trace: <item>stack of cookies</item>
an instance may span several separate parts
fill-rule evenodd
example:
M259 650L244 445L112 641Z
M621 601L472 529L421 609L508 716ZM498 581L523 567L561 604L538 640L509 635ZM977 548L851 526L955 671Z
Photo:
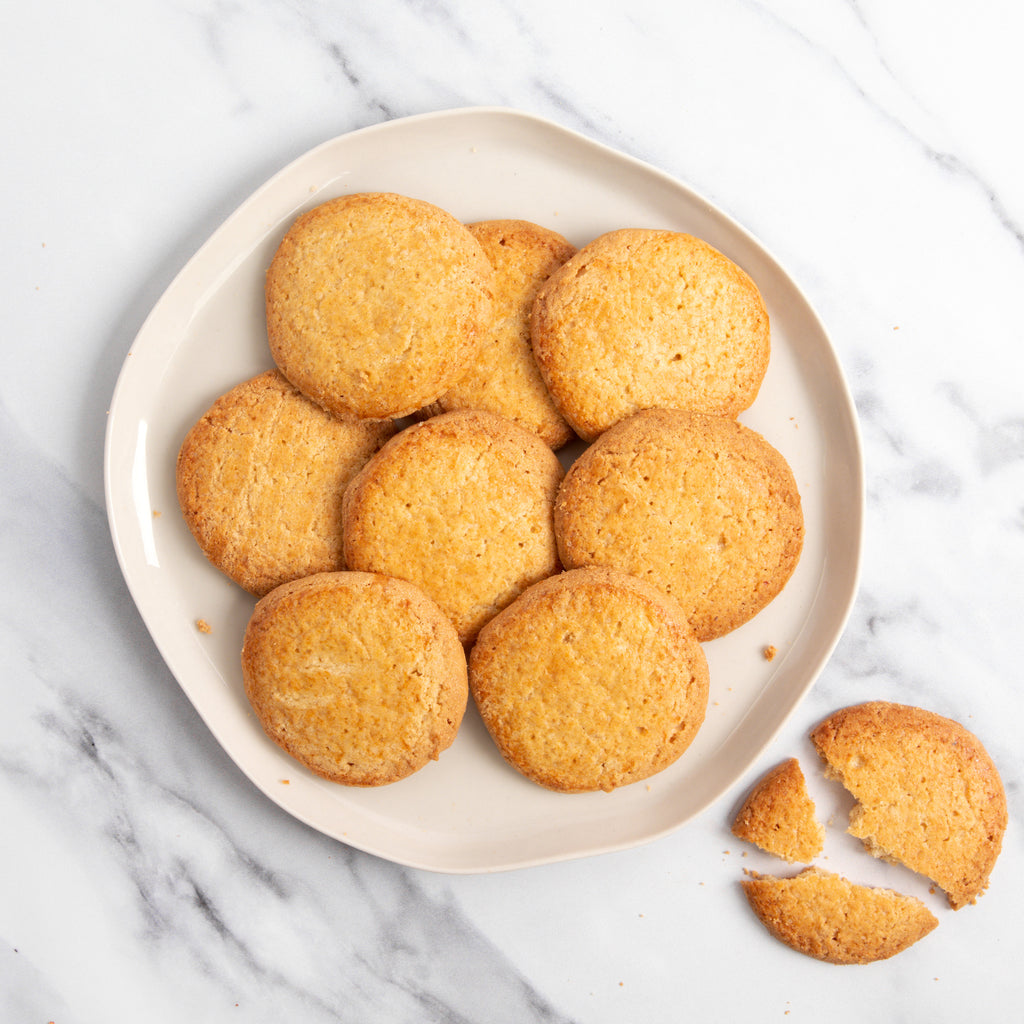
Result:
M431 203L389 193L362 193L333 199L298 216L281 241L266 275L266 325L274 368L220 397L185 437L177 463L178 495L189 529L212 564L259 599L244 638L242 660L246 693L267 735L317 775L349 785L379 785L407 777L452 744L471 693L497 748L511 767L540 786L563 792L608 791L662 771L685 751L704 722L710 680L703 645L741 626L778 595L797 566L804 538L800 495L787 461L764 437L735 420L757 397L770 357L769 318L756 285L737 265L703 241L676 231L626 229L609 232L577 249L555 231L523 220L498 220L466 225Z

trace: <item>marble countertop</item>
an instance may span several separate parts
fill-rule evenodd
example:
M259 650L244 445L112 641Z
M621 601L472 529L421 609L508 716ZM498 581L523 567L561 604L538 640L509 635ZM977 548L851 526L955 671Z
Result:
M1022 8L995 1L886 4L878 0L548 3L267 0L245 5L202 0L37 2L7 12L2 52L5 372L0 380L2 559L0 770L0 1016L11 1022L350 1021L606 1022L700 1020L997 1020L1024 998L1018 932L1024 911L1020 731L1024 595L1024 137L1020 130ZM867 501L861 588L846 630L816 684L747 774L700 816L665 837L630 850L497 874L449 875L408 868L352 849L294 820L257 790L224 753L164 664L125 587L108 532L103 489L104 422L119 369L146 315L197 246L267 177L320 141L395 117L473 105L512 107L542 116L656 166L690 185L747 227L795 275L828 328L857 403L866 463ZM922 896L941 920L934 933L892 960L861 967L829 966L783 948L754 920L738 887L744 871L770 862L729 835L730 816L758 774L792 753L813 761L807 730L835 708L873 698L917 704L960 720L980 737L1003 774L1011 822L987 895L955 914L920 878L865 856L837 824L824 866Z

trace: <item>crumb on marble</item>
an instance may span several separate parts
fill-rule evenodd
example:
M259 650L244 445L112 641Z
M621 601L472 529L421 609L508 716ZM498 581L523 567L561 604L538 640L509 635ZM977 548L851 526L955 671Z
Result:
M206 634L212 633L212 628L208 622L204 619L200 618L196 620L195 625L199 632Z
M762 654L765 660L770 662L774 659L777 653L777 648L773 645L768 645L764 647Z

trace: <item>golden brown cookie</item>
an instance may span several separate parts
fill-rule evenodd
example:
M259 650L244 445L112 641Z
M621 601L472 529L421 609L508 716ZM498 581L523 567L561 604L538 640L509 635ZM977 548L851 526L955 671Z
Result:
M529 779L549 789L569 793L613 789L648 777L671 765L692 742L705 718L709 683L705 655L675 602L639 579L611 569L583 569L563 573L536 584L485 626L470 654L470 688L485 724L505 760Z
M345 421L332 416L292 387L278 371L269 371L240 384L219 398L189 431L178 453L176 476L178 497L187 525L211 563L250 592L260 596L285 581L318 572L344 568L341 512L343 491L353 475L395 430L388 421Z
M790 862L809 863L823 851L825 837L824 829L815 816L815 806L807 790L804 775L796 758L789 758L769 771L758 781L745 800L732 825L734 835Z
M454 388L440 397L438 406L445 411L473 408L495 412L540 435L552 449L559 449L572 438L572 432L552 401L534 359L530 338L530 316L535 296L543 282L577 250L566 239L554 231L524 220L493 220L468 225L470 231L481 244L496 270L494 321L475 365Z
M681 604L701 642L721 636L749 620L780 592L798 563L803 541L803 518L800 498L792 472L782 455L758 433L729 418L666 410L649 410L636 414L605 432L569 469L556 501L555 522L560 553L565 568L603 564L631 572L662 588Z
M850 813L849 833L861 839L874 856L900 863L931 879L944 890L954 910L974 902L985 889L1000 850L1007 821L1006 799L999 773L979 740L959 723L921 708L881 701L875 701L842 709L815 727L810 737L826 765L826 775L839 780L859 802Z
M433 401L458 381L476 359L491 320L494 271L482 248L462 223L434 204L390 193L361 193L330 200L299 216L280 243L266 277L266 314L270 349L279 368L299 389L334 413L380 418L404 416Z
M344 501L345 559L350 568L396 576L420 585L447 613L464 641L470 642L487 620L514 600L528 586L560 569L551 518L555 493L564 472L556 456L538 436L493 413L469 410L444 414L413 425L394 437L366 464L347 489Z
M865 964L889 958L903 951L933 930L939 922L921 900L886 889L856 885L838 875L812 867L791 878L755 876L741 882L752 909L773 936L800 953L834 964Z
M770 353L769 318L756 284L735 263L701 240L686 234L664 230L624 229L604 234L584 247L549 278L539 291L532 313L532 342L536 360L554 401L570 425L587 441L625 417L643 408L664 407L733 416L749 407L756 397L768 365Z
M375 786L390 783L412 774L452 745L468 700L465 652L447 618L421 590L403 581L363 573L341 572L315 575L279 587L258 602L245 633L242 664L246 695L268 736L294 758L325 779L354 786Z

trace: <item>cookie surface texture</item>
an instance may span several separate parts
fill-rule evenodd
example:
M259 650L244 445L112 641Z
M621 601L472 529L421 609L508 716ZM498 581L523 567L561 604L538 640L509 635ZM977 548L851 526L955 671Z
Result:
M479 411L463 411L444 414L411 426L394 437L365 465L346 491L344 502L345 557L349 568L401 577L421 586L451 618L461 638L469 643L487 620L514 600L529 585L559 570L552 515L554 497L564 472L555 454L538 436L495 414Z
M532 314L532 341L535 355L551 395L570 425L586 440L592 440L614 423L643 408L663 407L734 416L750 406L758 394L770 357L769 317L756 285L740 267L706 243L690 235L668 231L625 229L604 234L584 247L549 278L539 292Z
M454 216L432 204L391 193L361 193L330 200L299 216L281 241L266 276L266 313L269 344L277 366L299 389L333 412L371 418L400 417L427 405L458 381L476 358L491 319L494 271L478 242Z
M790 862L809 863L822 852L824 844L824 828L816 818L814 804L806 788L806 782L797 758L790 758L776 766L759 779L745 800L732 825L734 835Z
M395 432L391 423L378 421L343 421L332 416L293 387L276 371L269 371L236 386L217 400L189 431L179 451L176 470L177 496L188 527L211 563L244 588L259 597L284 582L310 574L344 568L341 513L343 489L371 455Z
M553 403L534 359L530 338L530 316L536 294L543 282L577 250L564 237L551 230L523 220L495 220L468 225L495 268L496 279L493 321L476 365L454 388L439 399L442 411L471 408L493 411L536 433L554 450L571 440L572 432Z
M954 910L974 902L986 888L1001 847L1007 821L1007 804L999 772L979 740L959 723L922 708L881 701L876 701L839 710L815 728L810 738L826 764L829 777L837 778L858 802L850 813L849 833L861 839L873 855L898 862L931 879L944 890Z
M800 953L834 964L865 964L889 958L903 951L933 930L939 922L919 899L890 890L853 884L841 876L809 867L796 877L786 879L762 876L745 880L741 883L752 909L773 936Z
M709 681L706 658L677 605L657 590L627 574L607 569L586 569L567 572L538 583L484 627L470 655L470 687L485 724L505 760L534 783L563 793L609 790L649 777L674 763L695 738L706 714Z
M413 586L402 581L360 573L342 572L315 575L277 588L258 602L245 634L241 661L246 694L267 735L295 759L323 778L352 786L379 786L403 779L440 755L454 741L468 698L465 654L449 622L432 601Z
M804 528L800 496L792 473L783 456L756 432L728 418L667 410L646 410L607 430L571 467L560 490L555 509L556 534L565 568L602 564L633 573L659 587L680 602L700 641L715 639L749 620L781 591L797 565L802 548Z

